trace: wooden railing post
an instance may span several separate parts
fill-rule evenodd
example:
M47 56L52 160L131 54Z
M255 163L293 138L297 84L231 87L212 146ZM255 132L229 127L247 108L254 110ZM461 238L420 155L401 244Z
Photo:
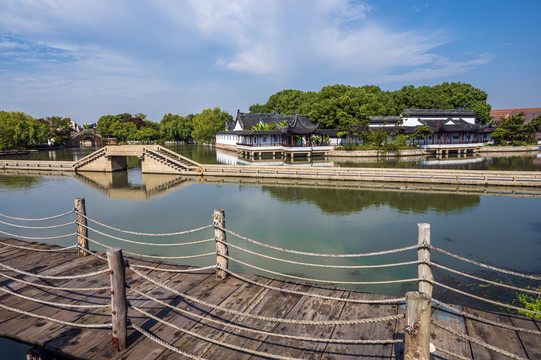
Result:
M406 326L405 333L404 360L430 360L430 334L431 312L431 297L424 293L415 291L406 293Z
M126 294L125 271L125 264L122 253L122 250L118 248L107 249L107 257L109 268L111 287L111 301L112 323L112 340L113 348L119 351L125 350L127 345L127 305Z
M88 241L88 236L87 219L83 216L86 216L85 199L83 198L76 198L74 201L75 205L75 209L77 212L76 218L77 222L77 230L78 244L80 248L78 254L80 256L87 256L89 252L82 250L84 249L89 250Z
M417 224L418 228L418 262L419 292L427 294L430 297L432 297L433 283L433 277L430 265L430 224L425 223Z
M225 231L221 230L220 228L225 229L225 215L223 209L215 209L213 215L213 224L215 227L216 253L217 261L217 266L218 266L216 274L218 279L225 279L227 276L227 272L221 269L228 269L228 258L223 256L228 256L228 248L226 244L227 240Z

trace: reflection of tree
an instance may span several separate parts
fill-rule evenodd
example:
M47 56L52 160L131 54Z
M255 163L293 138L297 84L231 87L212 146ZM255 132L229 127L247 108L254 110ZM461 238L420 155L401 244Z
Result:
M268 191L272 197L286 202L299 203L305 202L317 205L324 213L345 215L361 211L366 208L373 206L389 206L398 210L417 213L424 213L430 210L437 212L445 213L462 211L466 208L477 206L480 201L480 197L476 195L431 194L383 191L327 189L292 187L263 187L263 191Z
M0 185L5 188L9 189L10 188L18 189L23 188L30 188L40 183L42 178L34 176L24 176L4 175L0 175Z

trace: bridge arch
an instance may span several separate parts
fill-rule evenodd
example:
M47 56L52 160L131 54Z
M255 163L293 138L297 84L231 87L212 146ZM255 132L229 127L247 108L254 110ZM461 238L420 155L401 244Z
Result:
M87 131L81 131L72 136L72 137L66 144L67 147L79 147L81 142L81 141L88 140L92 141L92 146L97 147L101 147L106 145L106 140L99 135L93 132Z

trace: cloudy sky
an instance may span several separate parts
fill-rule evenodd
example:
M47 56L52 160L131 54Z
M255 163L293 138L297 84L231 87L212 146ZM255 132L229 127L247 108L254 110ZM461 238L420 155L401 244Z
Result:
M95 122L102 114L145 113L150 120L159 122L166 112L184 115L217 105L233 114L238 110L247 111L251 104L265 102L272 93L285 89L318 91L322 86L340 83L355 86L376 84L385 90L396 90L405 85L434 85L445 81L466 82L486 91L493 108L541 107L541 29L539 18L541 2L537 0L503 1L466 0L434 1L260 0L0 0L0 110L23 111L35 117L56 115L70 117L81 124Z

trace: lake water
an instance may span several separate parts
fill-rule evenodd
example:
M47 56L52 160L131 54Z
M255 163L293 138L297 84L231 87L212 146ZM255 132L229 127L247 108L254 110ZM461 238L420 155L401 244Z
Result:
M0 172L0 213L26 218L41 218L73 209L74 198L85 197L88 217L116 227L140 232L165 233L211 225L213 209L225 209L227 229L265 243L296 250L323 253L360 253L397 248L417 244L417 223L430 223L432 244L468 258L529 273L541 273L541 198L481 195L450 190L425 192L412 189L373 190L308 187L289 185L266 185L248 184L232 180L198 183L195 178L187 178L171 175L143 175L136 159L132 159L128 171L110 174L94 173L67 175ZM370 270L331 270L286 264L252 255L230 247L230 256L266 269L291 275L335 281L365 281L412 278L416 276L416 266ZM228 235L228 242L270 255L299 261L346 265L365 265L416 260L416 251L373 258L349 259L338 261L286 255L254 245ZM182 256L214 251L214 244L167 248L127 244L112 240L90 231L91 238L131 252L162 256ZM478 294L510 302L516 293L472 286L469 281L435 269L435 279L465 290L479 290ZM413 283L369 286L349 285L345 287L402 297L405 292L416 287ZM213 229L175 238L150 238L118 234L114 235L141 241L179 242L213 238ZM452 260L432 251L432 259L444 265L481 274L486 272ZM433 296L442 300L482 307L484 305L436 288ZM216 158L215 150L204 147L191 147L192 157L197 161ZM40 236L33 230L25 230L0 224L0 230L23 236ZM274 276L232 261L229 266L233 271ZM178 262L201 266L215 264L214 255ZM75 232L72 227L49 230L46 235ZM65 246L74 244L74 237L51 241ZM74 157L74 152L57 153L55 157ZM74 219L70 217L45 223L59 223ZM91 244L91 249L104 250L99 246ZM88 224L102 231L98 225ZM85 156L82 151L76 156Z

